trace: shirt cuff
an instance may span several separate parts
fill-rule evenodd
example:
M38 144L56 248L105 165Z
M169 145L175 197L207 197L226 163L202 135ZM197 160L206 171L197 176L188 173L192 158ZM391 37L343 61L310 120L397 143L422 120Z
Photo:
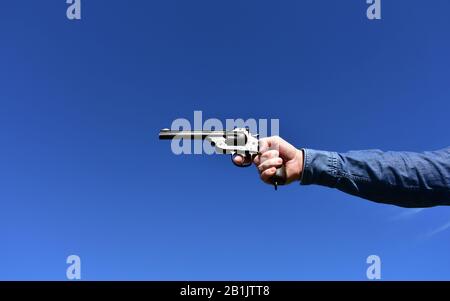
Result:
M301 184L304 185L317 184L331 187L335 187L337 183L338 179L339 161L339 155L335 152L323 151L308 149L302 149L304 154L304 162L302 176L300 180Z

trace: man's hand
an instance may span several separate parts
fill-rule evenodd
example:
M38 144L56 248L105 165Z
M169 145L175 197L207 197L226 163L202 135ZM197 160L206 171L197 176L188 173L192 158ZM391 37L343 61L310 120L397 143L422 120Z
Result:
M286 169L287 179L286 184L300 180L303 169L303 152L278 136L273 136L271 137L263 138L259 140L259 149L260 155L256 156L253 162L256 166L260 174L261 179L267 184L271 184L270 179L276 172L277 168L284 164ZM235 156L234 161L237 165L241 165L243 161L242 156Z

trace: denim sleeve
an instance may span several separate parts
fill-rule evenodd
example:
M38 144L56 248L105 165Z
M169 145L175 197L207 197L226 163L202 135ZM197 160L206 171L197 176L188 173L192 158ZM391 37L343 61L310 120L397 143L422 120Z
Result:
M378 150L367 150L342 153L304 149L304 168L301 180L302 185L316 184L338 189L344 192L376 202L391 204L403 207L430 207L440 205L450 205L450 147L442 150L421 153L405 152L385 152Z

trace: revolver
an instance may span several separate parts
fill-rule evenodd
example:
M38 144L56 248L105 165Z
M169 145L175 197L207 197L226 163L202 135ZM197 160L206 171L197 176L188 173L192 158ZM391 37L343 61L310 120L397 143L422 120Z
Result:
M248 128L236 128L232 130L220 131L200 131L196 130L192 131L182 131L178 130L162 129L159 134L159 140L186 139L199 139L209 141L218 154L230 154L234 164L239 167L247 167L251 165L255 156L260 155L259 148L259 143L258 134L252 134ZM284 185L287 179L285 167L283 164L281 167L277 168L276 172L270 181L274 186L276 191L279 185ZM237 156L242 156L242 165L236 164L233 159Z

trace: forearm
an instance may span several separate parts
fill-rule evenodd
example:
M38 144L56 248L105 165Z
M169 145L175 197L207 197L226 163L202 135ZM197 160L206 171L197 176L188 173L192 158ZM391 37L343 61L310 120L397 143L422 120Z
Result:
M377 150L356 151L345 153L330 152L304 149L304 164L301 179L302 185L315 184L336 188L347 193L377 202L392 204L404 207L429 207L439 205L450 205L450 148L438 151L421 153L403 152L384 152Z

